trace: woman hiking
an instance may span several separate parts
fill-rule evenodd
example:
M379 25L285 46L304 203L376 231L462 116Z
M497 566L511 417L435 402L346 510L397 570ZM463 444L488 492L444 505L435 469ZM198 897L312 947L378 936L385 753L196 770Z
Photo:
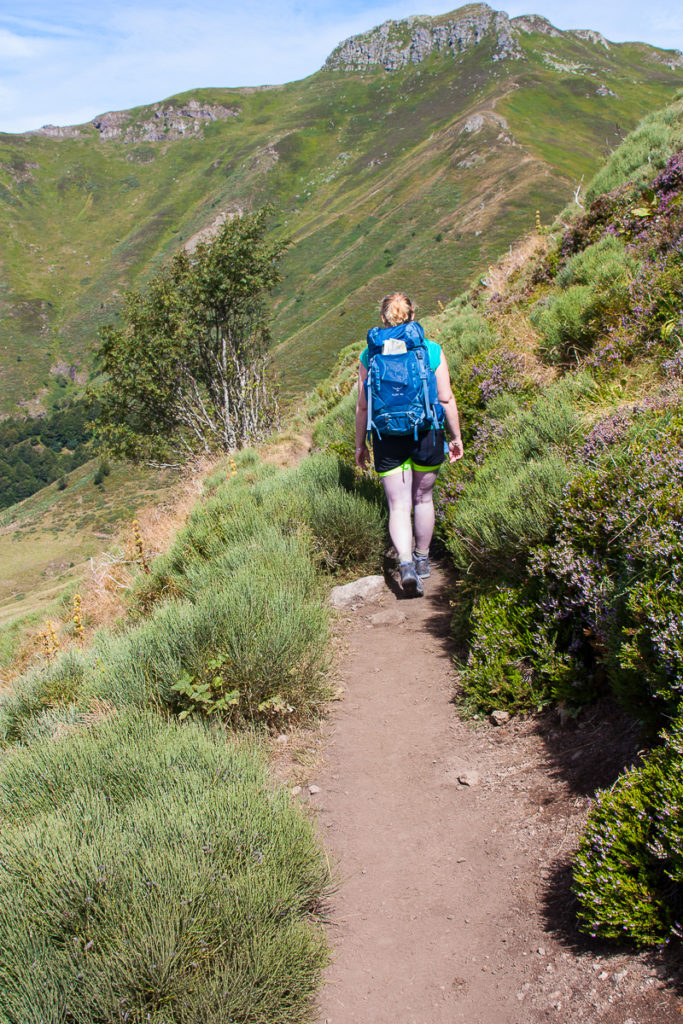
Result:
M368 331L368 345L360 356L356 413L356 464L365 470L371 460L365 437L370 425L375 469L381 477L389 508L389 533L398 556L398 567L402 589L407 596L422 596L422 580L430 575L429 550L435 523L433 491L439 468L447 452L451 463L461 458L463 451L457 407L451 387L447 364L439 345L424 338L424 332L415 319L415 306L403 292L396 292L381 300L382 327ZM411 380L415 381L413 388L413 412L406 413L404 397L396 398L405 382L410 397ZM404 356L402 368L390 362L392 356ZM452 439L445 445L444 419ZM368 389L370 393L370 417L368 413ZM381 392L385 387L386 403ZM425 358L430 366L424 368Z

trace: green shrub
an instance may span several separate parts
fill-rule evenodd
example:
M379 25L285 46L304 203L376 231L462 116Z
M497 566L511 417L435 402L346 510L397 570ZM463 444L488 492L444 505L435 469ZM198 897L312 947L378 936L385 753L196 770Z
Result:
M465 713L490 712L498 708L514 712L540 710L551 698L549 679L536 671L536 662L549 645L535 621L535 610L527 601L521 588L504 587L475 598L470 619L471 638L468 658L462 669L459 680L461 688L460 703Z
M340 351L335 367L328 377L308 397L306 408L306 415L309 421L316 421L336 406L352 390L357 378L359 357L364 346L361 341L347 346Z
M563 289L573 285L589 285L598 290L611 289L620 287L637 273L640 265L639 261L625 248L623 241L612 236L608 236L573 256L557 274L557 282Z
M190 601L173 601L159 607L145 623L121 635L104 634L93 650L101 669L91 674L82 699L102 698L118 706L159 704L177 708L183 705L173 687L185 673L200 681L209 662L220 657L226 692L239 691L238 720L251 721L268 716L260 710L263 703L279 696L299 717L308 715L324 697L328 616L319 592L305 542L294 538L271 550L262 563L257 546L251 550L251 560L223 577L219 569L212 586L208 578L214 575L214 564L208 567L199 593Z
M639 267L639 261L626 251L622 242L609 236L574 255L557 275L557 281L563 290L553 293L547 306L538 305L532 310L531 320L543 337L539 346L542 357L551 364L575 362L592 348L596 340L608 325L616 323L619 316L628 306L628 287Z
M456 374L465 361L476 356L492 347L496 339L492 330L484 318L470 305L461 306L449 317L451 306L447 309L438 338L443 350L452 376Z
M468 572L472 566L497 574L521 571L529 548L543 540L554 520L562 490L570 475L564 460L557 456L549 456L520 465L518 458L506 448L493 460L487 461L460 499L444 517L441 533L456 568L462 572Z
M546 537L554 520L563 489L571 474L561 450L567 448L576 429L576 417L566 393L572 390L559 387L538 398L530 408L520 410L503 423L502 436L459 493L440 495L438 518L438 533L459 571L466 574L472 565L494 576L519 575L524 565L529 548Z
M640 123L610 156L604 165L591 181L586 190L586 197L589 203L602 193L609 192L628 181L638 184L649 181L664 166L672 153L683 147L683 102L679 97L674 103L645 117Z
M337 488L314 495L310 516L310 526L316 541L315 549L325 567L333 571L353 568L357 573L380 569L386 538L386 513L383 507L360 496Z
M346 395L326 413L316 426L313 432L313 442L316 447L334 453L349 465L355 465L355 413L357 398L357 393L355 389Z
M680 718L662 745L653 751L642 766L625 771L612 789L599 793L588 820L574 864L574 891L579 901L578 919L581 929L596 937L646 946L683 938L683 821L680 816L683 805L683 728Z
M260 758L244 746L229 745L221 733L124 714L67 738L10 753L0 769L0 916L2 1020L12 1024L70 1020L106 1024L157 1022L293 1022L309 1020L310 1002L326 959L324 939L314 918L330 878L312 827L287 792L274 790Z
M76 652L70 651L57 658L53 663L33 668L20 678L4 696L0 705L0 744L10 743L24 738L24 732L28 723L55 708L70 708L76 704L88 667L84 657Z

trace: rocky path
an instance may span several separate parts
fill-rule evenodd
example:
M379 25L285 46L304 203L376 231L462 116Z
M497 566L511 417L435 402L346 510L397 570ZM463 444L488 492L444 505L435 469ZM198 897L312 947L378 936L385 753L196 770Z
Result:
M524 1024L549 1020L593 1024L660 1024L683 1019L671 962L587 947L574 932L566 864L585 816L587 796L599 770L603 785L634 745L629 726L610 723L608 738L601 720L561 728L555 717L500 726L463 724L451 703L454 682L449 645L450 611L443 574L438 571L426 583L425 599L406 601L387 588L379 599L340 614L344 699L334 706L328 727L325 763L308 798L331 856L338 865L339 889L334 897L329 930L335 954L320 1001L319 1024Z

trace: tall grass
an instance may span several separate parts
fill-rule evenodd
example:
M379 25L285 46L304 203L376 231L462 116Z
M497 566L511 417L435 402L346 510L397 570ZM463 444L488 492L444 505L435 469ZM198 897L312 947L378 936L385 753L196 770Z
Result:
M273 790L260 757L254 751L195 725L180 726L149 715L121 715L65 739L11 752L0 769L0 945L0 1019L5 1024L54 1024L68 1020L106 1024L161 1022L297 1022L309 1019L311 998L326 960L325 942L314 920L330 878L311 825L285 792Z
M576 415L568 396L572 389L560 386L540 397L529 409L519 409L506 419L500 440L480 467L476 468L461 496L453 504L446 503L439 533L458 571L466 573L474 566L495 576L519 575L530 546L543 540L551 526L562 490L571 475L566 455L577 427Z
M603 193L609 192L628 181L636 183L647 182L664 167L671 154L683 147L683 97L679 92L674 103L645 117L636 128L609 157L605 164L590 182L586 190L586 199L590 202Z
M451 375L455 375L466 360L491 348L495 342L495 334L484 318L469 304L457 304L455 312L447 321L438 338L446 357Z
M223 711L235 725L270 719L275 706L300 719L314 713L324 699L329 623L322 572L364 572L380 566L385 536L385 511L378 487L357 478L332 455L317 454L290 471L274 471L245 454L238 459L236 475L213 474L207 498L197 506L167 554L158 560L138 588L141 621L125 629L100 631L88 653L70 652L24 675L0 706L0 742L29 741L86 712L102 699L118 707L162 707L174 710L189 710L178 688L183 680L192 695L210 679L216 700L230 697Z

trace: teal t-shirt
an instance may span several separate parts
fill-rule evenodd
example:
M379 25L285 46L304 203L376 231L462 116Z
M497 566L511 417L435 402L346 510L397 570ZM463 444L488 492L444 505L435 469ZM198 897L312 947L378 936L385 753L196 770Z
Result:
M441 361L441 346L437 343L425 339L427 347L430 366L432 371L436 371ZM367 346L362 352L360 356L360 361L365 368L368 369L368 350Z

